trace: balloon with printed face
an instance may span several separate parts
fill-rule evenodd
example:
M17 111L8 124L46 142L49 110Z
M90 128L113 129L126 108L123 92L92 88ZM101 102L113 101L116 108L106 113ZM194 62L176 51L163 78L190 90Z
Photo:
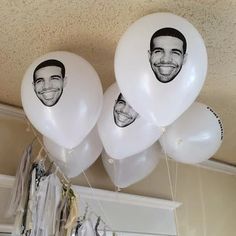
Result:
M200 103L195 102L187 111L172 124L166 128L166 131L159 140L164 150L168 156L180 162L185 163L194 164L199 163L205 161L213 156L221 146L223 138L223 127L222 122L217 114L210 107Z
M107 153L111 156L116 159L121 159L135 154L140 152L144 150L150 146L160 137L162 133L162 129L151 123L147 121L142 117L132 108L124 97L121 93L116 83L111 86L107 90L104 95L104 103L101 115L98 121L98 130L105 149Z
M95 127L78 146L72 149L67 149L56 144L56 143L44 136L43 139L44 144L47 150L51 155L53 159L65 174L70 178L74 177L79 175L93 164L97 159L101 153L103 148L102 144L97 131L96 125Z
M112 181L116 186L121 188L125 188L141 180L150 174L155 168L159 162L159 161L163 155L162 150L160 144L157 142L152 145L152 146L145 150L140 153L127 157L123 159L115 159L111 157L104 151L102 153L102 161L106 171Z
M100 114L103 96L101 84L97 73L89 63L78 55L67 52L60 51L49 53L37 59L30 65L25 74L22 82L21 91L21 98L23 107L27 117L36 129L45 136L57 143L59 145L69 149L77 146L85 138L95 125Z
M143 17L132 24L127 30L121 38L116 49L115 58L115 73L117 82L122 94L136 111L146 119L160 127L169 125L175 120L193 103L200 91L205 81L207 70L207 54L203 39L196 29L184 18L168 13L155 13Z

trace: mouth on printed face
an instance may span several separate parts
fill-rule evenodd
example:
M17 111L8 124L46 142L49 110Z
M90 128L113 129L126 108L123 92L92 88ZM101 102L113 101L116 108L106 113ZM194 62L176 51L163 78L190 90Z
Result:
M157 67L160 74L168 76L169 74L170 76L175 69L176 71L176 66L172 64L159 64Z
M45 100L50 100L54 99L54 98L56 95L60 90L58 89L53 89L49 90L45 90L42 92L38 94L42 95Z
M129 114L121 112L117 112L118 115L117 118L120 122L127 122L133 118L129 115Z
M56 94L57 93L61 90L57 88L58 89L46 89L39 92L37 93L40 95L44 97L44 99L48 100L53 99L53 98Z

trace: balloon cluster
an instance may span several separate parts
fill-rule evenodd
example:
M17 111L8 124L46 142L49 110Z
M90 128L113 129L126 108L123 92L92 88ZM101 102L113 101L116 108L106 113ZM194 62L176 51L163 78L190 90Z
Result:
M168 13L155 13L144 17L133 23L119 40L115 55L115 69L116 83L112 84L103 95L102 88L98 75L91 65L81 57L72 53L59 51L46 54L33 62L26 72L22 83L21 96L24 110L28 118L37 130L42 133L45 146L56 162L69 177L77 176L90 166L102 154L102 161L107 172L114 184L119 187L126 187L142 179L151 173L165 153L170 157L183 163L195 164L206 160L213 156L220 147L223 137L223 127L218 115L210 107L195 101L205 81L207 70L207 54L203 39L196 29L184 18Z

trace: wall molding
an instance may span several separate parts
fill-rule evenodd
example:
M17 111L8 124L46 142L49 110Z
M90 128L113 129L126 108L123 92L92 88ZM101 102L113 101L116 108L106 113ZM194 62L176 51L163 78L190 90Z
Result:
M25 114L23 110L23 109L7 105L3 104L0 104L0 115L4 115L10 117L16 118L24 120L25 118Z
M15 180L15 177L13 176L6 175L0 174L0 188L10 188L8 189L12 188Z
M112 203L118 202L124 204L146 207L157 208L162 209L173 210L177 208L181 205L181 203L173 201L156 198L142 196L129 194L125 193L115 192L93 188L86 187L73 185L72 187L79 196L81 198L94 200L99 201L114 202ZM14 176L2 175L0 173L0 188L12 188L14 183L15 178Z
M236 166L226 163L221 162L213 159L211 160L212 159L208 160L202 163L200 163L196 166L202 167L202 168L214 171L216 171L227 174L232 175L236 175Z
M124 193L98 189L92 189L88 187L74 186L73 187L77 193L78 192L80 197L83 198L95 200L99 201L114 202L114 203L118 202L122 204L135 205L135 206L148 207L162 209L169 210L173 210L179 207L182 203L174 201L166 200L157 198L142 196Z
M0 232L3 233L11 233L13 229L13 225L11 224L0 224Z

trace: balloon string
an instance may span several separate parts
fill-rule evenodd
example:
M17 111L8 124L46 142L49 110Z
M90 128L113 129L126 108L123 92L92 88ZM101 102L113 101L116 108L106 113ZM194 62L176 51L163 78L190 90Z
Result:
M41 140L35 130L31 124L28 120L26 116L25 118L28 126L31 129L35 137L41 146L44 150L50 160L51 160L50 153L49 153ZM92 187L88 178L83 169L82 171L89 186L92 191L92 193L94 197L94 199L96 199L95 196L97 195L95 195L93 187ZM103 207L102 206L101 202L99 200L95 200L97 201L99 206L105 217L107 222L109 222L108 218ZM69 180L61 170L59 166L55 166L57 167L57 171L59 171L65 181L70 184L70 182ZM107 224L103 221L104 224L111 229ZM54 161L53 164L55 165ZM112 230L111 230L112 232L114 231ZM110 222L109 224L111 225Z
M164 142L163 145L162 145L165 156L165 158L167 169L169 182L171 195L172 201L175 201L175 197L174 194L172 181L171 176L170 169L169 165L168 158L165 147ZM174 217L176 226L176 230L177 236L181 235L179 233L179 227L178 220L177 211L178 210L174 209ZM176 173L175 186L175 193L176 195L177 183L177 172L176 171ZM176 166L176 170L177 171L177 165Z
M113 171L115 174L115 175L114 178L115 176L114 181L116 184L117 180L117 172L116 163L112 158L113 164L112 162L113 166ZM115 191L117 193L118 193L120 189L119 190L119 186L118 188L114 183Z
M96 195L94 189L91 184L89 180L89 179L83 169L82 171L84 176L91 190L92 194L94 198L97 202L100 209L103 214L104 214L105 220L110 225L109 227L110 229L111 223L109 220L109 218L108 218L106 213L103 207L101 202L97 199L96 199ZM107 227L107 224L106 225Z
M113 163L113 170L115 174L115 177L114 182L117 183L118 182L117 179L118 177L116 176L120 176L118 174L118 169L116 164L117 164L115 160L112 159ZM117 187L114 183L115 188L115 192L118 193L122 190L121 189L118 185Z
M205 206L204 195L202 183L201 172L200 174L201 170L200 167L197 167L198 169L197 168L198 172L198 178L200 193L201 206L202 210L203 227L203 232L204 234L202 235L206 236L207 234L206 235L207 230L206 221L206 210L205 212L206 207Z
M63 185L64 183L69 184L71 183L69 179L68 179L60 168L61 167L57 166L51 157L50 153L47 150L45 146L36 132L34 128L27 118L26 116L25 119L27 123L28 126L27 129L30 128L32 131L35 138L34 137L33 143L36 139L37 140L41 147L44 151L46 154L48 158L56 168L56 174L58 175L58 170L60 174L60 176L58 176L59 178Z
M175 200L176 199L177 193L177 187L178 173L178 162L175 162L175 180L174 195Z

